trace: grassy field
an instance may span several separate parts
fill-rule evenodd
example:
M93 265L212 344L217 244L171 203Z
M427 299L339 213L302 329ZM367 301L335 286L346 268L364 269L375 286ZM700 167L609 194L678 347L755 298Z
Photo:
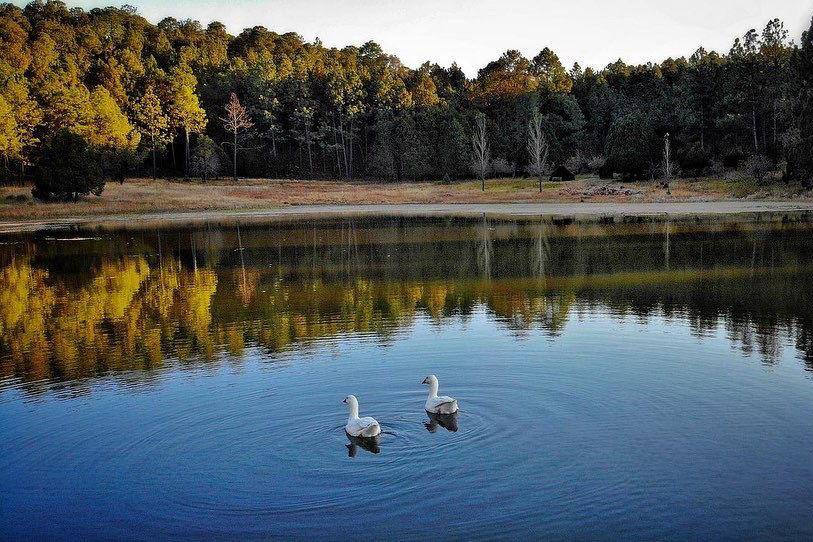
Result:
M246 179L235 182L224 180L204 182L189 182L145 179L131 179L122 184L109 183L100 197L89 196L76 203L39 203L30 198L30 187L0 187L0 220L11 221L19 220L99 216L118 214L220 210L253 210L295 205L332 204L468 203L597 202L719 201L741 198L762 199L780 199L813 198L813 194L783 185L760 187L746 181L731 181L707 178L674 181L671 196L657 182L625 183L598 180L593 177L583 177L571 182L545 182L541 194L534 179L495 179L486 181L486 192L481 192L479 181L466 181L449 184L412 182L404 183Z

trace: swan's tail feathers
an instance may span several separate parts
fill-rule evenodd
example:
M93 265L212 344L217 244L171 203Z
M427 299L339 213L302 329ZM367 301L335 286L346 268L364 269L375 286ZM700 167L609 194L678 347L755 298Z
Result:
M458 411L458 404L456 399L447 402L441 403L438 407L438 413L445 414L452 414Z
M377 421L373 422L363 429L362 434L363 437L370 438L378 436L381 432L381 428Z

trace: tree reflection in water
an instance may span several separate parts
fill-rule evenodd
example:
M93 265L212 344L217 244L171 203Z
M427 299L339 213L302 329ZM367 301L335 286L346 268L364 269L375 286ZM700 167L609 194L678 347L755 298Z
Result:
M698 337L720 330L745 353L757 352L767 364L779 360L785 337L790 337L802 360L813 370L813 284L808 280L813 253L810 227L799 225L693 227L672 223L653 229L648 226L557 226L536 222L402 218L371 220L327 220L305 228L286 223L258 227L224 228L109 234L98 242L57 243L34 237L21 244L3 245L0 255L0 367L1 376L23 379L31 392L46 390L56 382L77 382L87 378L134 371L145 378L165 364L214 363L225 354L239 359L247 346L259 346L273 354L326 338L355 333L373 334L384 341L423 315L440 324L485 308L495 321L521 335L536 330L555 338L567 326L572 313L601 309L616 319L633 315L644 321L654 314L685 321Z

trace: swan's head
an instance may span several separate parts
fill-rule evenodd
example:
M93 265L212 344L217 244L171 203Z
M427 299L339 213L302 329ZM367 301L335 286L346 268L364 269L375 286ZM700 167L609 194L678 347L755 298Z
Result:
M422 381L422 385L423 384L431 386L437 386L438 384L438 380L436 376L434 375L429 375Z
M358 408L358 402L357 398L353 395L348 395L342 402L348 405L349 409L352 410L357 410Z

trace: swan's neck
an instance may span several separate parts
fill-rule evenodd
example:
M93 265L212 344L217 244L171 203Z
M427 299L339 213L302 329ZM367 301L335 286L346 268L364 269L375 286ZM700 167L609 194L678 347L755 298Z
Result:
M436 382L431 382L429 385L429 397L437 397L439 387L438 382L434 381Z
M349 419L357 419L359 416L359 408L357 404L350 404L349 407Z

